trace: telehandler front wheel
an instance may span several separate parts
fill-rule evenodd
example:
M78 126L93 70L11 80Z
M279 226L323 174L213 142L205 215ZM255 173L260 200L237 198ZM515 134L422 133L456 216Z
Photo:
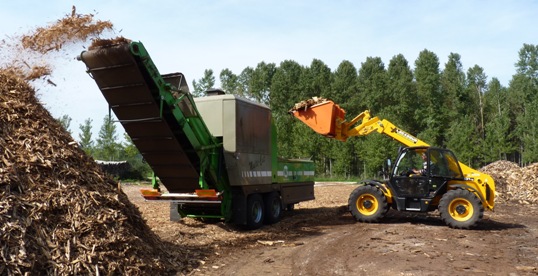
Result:
M450 228L464 229L468 229L476 224L483 217L484 209L480 199L475 194L468 190L460 189L448 191L445 195L443 195L439 203L439 211L442 219Z
M375 222L382 218L387 213L388 209L388 205L387 200L383 193L376 187L370 185L366 185L357 187L350 195L348 202L348 206L349 210L356 220L362 222Z

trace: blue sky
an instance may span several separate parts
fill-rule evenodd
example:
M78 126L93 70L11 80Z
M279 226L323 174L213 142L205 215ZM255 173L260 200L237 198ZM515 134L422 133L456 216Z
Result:
M246 66L255 67L260 61L279 63L285 60L294 60L307 67L315 58L323 61L333 70L344 60L350 60L357 68L369 57L381 57L386 66L396 54L403 54L412 68L420 51L427 49L437 54L442 70L450 52L459 54L465 70L477 64L484 69L489 78L496 77L506 87L514 73L519 50L524 43L537 44L535 25L538 26L538 1L411 1L314 1L244 1L240 0L204 1L135 1L102 0L86 1L3 1L0 11L0 39L51 23L71 12L71 6L75 4L78 13L94 13L99 20L111 20L118 32L110 36L122 35L127 38L143 42L161 73L183 72L189 83L203 76L204 69L213 69L217 78L222 69L228 68L238 75ZM70 129L78 139L78 127L87 118L93 118L95 139L107 110L107 105L93 81L85 73L84 64L73 59L84 49L79 47L62 60L54 61L55 70L51 78L58 86L47 86L39 82L35 84L41 100L56 118L66 113L73 118Z

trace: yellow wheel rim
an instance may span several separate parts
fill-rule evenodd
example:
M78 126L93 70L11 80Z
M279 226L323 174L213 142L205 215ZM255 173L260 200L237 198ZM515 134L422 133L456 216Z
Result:
M360 196L359 196L357 200L356 201L356 206L358 211L364 215L368 215L366 216L372 215L378 210L379 206L379 204L377 200L374 195L368 194L364 194Z
M448 206L448 210L452 218L458 221L466 221L470 219L473 215L474 210L471 202L463 198L457 198L452 201Z

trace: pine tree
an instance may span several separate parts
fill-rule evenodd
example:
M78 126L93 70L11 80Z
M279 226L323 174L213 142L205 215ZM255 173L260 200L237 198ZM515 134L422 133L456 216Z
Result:
M238 76L233 73L230 69L226 68L221 71L220 75L220 81L222 88L226 93L233 94L237 94L239 85L238 80Z
M215 82L215 78L213 74L213 70L211 69L207 69L204 71L204 75L201 79L197 80L199 81L193 80L192 85L193 83L193 91L191 91L191 92L195 98L196 97L203 96L206 90L211 89L209 88L214 88Z
M431 145L441 146L443 143L442 131L443 127L442 122L442 106L444 99L440 89L440 77L438 57L434 53L427 50L422 50L415 62L415 77L417 85L418 106L415 113L415 118L420 128L417 136Z
M71 131L70 130L70 126L72 119L69 115L65 114L59 118L55 119L58 121L65 131L67 131L72 135Z
M276 66L274 63L270 63L260 62L254 70L252 71L250 83L251 85L250 93L250 97L256 101L264 104L269 105L270 101L270 94L272 82L273 77L276 71Z
M91 155L94 151L94 143L92 139L92 131L91 133L92 125L92 120L91 118L87 118L84 122L84 124L79 125L79 128L81 132L79 134L79 138L80 146L87 154Z
M385 108L387 115L392 118L392 122L401 128L413 134L417 133L418 126L414 118L414 113L419 103L415 84L413 80L413 73L409 66L407 61L402 54L392 57L387 70L387 97L389 97L389 105Z
M111 116L106 115L103 120L103 124L99 132L96 145L96 157L103 160L110 161L116 161L119 159L122 148L121 144L117 142L118 137L117 136L116 127L111 117Z
M445 115L443 124L446 125L458 118L461 114L466 114L467 110L463 108L470 100L465 90L466 79L462 64L460 55L456 53L450 53L448 60L442 73L441 74L441 92L444 96L443 112Z

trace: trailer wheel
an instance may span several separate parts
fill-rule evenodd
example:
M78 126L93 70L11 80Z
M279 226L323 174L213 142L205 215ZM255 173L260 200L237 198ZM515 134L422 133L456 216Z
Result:
M259 194L252 194L248 196L247 203L247 221L246 228L250 230L258 229L263 225L264 217L264 206L262 196Z
M280 196L277 192L272 192L270 193L269 193L264 196L265 218L265 223L269 224L273 224L279 221L280 221L282 212L282 204Z
M438 208L442 219L450 228L464 229L468 229L476 224L483 217L484 209L480 199L475 194L468 190L460 189L455 190L451 190L444 194L439 203L439 207Z
M294 211L295 208L295 204L291 203L289 204L287 204L286 207L286 211Z
M387 213L388 209L388 205L387 200L383 193L377 188L370 185L366 185L357 187L350 195L348 202L348 206L349 210L356 220L362 222L375 222L382 218Z

